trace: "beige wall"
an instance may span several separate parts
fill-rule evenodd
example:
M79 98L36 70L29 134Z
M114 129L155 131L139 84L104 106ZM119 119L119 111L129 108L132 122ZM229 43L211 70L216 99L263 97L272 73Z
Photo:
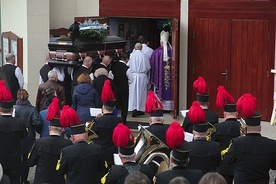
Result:
M35 99L38 81L38 71L43 63L43 59L46 51L47 51L47 45L49 36L49 0L1 0L1 24L3 32L7 31L11 31L17 35L23 38L23 63L24 87L30 94L30 101L33 103Z
M99 16L99 0L54 0L50 1L50 28L53 29L64 27L64 28L68 28L73 22L75 17L95 16Z

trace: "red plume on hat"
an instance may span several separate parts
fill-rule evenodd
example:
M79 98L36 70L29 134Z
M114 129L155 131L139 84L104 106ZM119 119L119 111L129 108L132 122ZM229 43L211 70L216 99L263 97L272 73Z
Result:
M118 147L122 147L124 148L128 146L130 140L133 144L134 140L134 136L131 130L126 126L122 123L120 123L114 128L113 133L113 140L114 144Z
M207 83L204 79L203 77L198 77L198 78L195 82L194 80L193 86L194 90L198 93L203 95L204 94L208 94L209 92L209 88Z
M156 96L152 90L148 91L146 102L145 108L145 112L147 113L151 113L152 110L156 111L158 109L163 109L163 107L162 103L158 97Z
M6 101L11 101L13 99L12 95L10 91L7 87L4 80L0 80L0 99L1 103L3 101L8 102Z
M227 104L235 104L235 100L234 99L230 94L223 86L219 86L217 89L218 93L217 91L216 104L216 106L220 108L222 108Z
M111 89L110 80L106 79L108 80L105 80L102 90L101 98L103 102L115 101L113 100L115 100L115 95L112 88Z
M59 118L60 116L60 112L59 99L56 97L55 96L52 100L52 101L48 108L48 112L47 115L46 120L50 121L54 119L55 118Z
M245 94L243 95L238 99L237 104L237 108L236 106L238 113L239 113L244 117L252 117L254 114L257 107L257 98L256 98L250 94Z
M63 106L60 117L60 123L62 127L68 127L72 125L79 124L80 122L80 120L78 116L76 111L74 109L67 105Z
M166 132L166 142L169 148L173 149L177 147L178 147L183 144L185 136L184 134L184 130L177 121L171 123Z
M201 107L199 103L200 102L194 101L192 104L192 105L189 110L188 114L187 114L189 119L192 123L197 124L204 123L206 120L206 114L202 108Z

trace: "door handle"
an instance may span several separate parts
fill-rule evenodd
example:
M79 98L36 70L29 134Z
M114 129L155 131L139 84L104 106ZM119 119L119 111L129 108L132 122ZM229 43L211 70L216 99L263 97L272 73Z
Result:
M228 79L228 70L227 70L221 74L226 77L225 78L227 81Z

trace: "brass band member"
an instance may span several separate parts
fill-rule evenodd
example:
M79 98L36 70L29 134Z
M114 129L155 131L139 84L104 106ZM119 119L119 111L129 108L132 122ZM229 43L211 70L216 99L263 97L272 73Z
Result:
M74 145L63 148L56 168L61 175L66 175L66 183L75 184L91 184L91 182L96 184L100 184L100 178L104 175L106 170L103 159L101 147L97 145L89 144L86 142L87 134L85 130L85 125L81 123L79 119L75 110L70 107L66 105L63 109L61 115L61 123L67 124L71 124L71 131L72 135L71 138Z
M110 171L107 176L106 180L107 181L102 183L111 184L124 184L125 179L129 173L131 173L135 171L140 171L146 175L148 176L151 181L154 175L150 167L149 166L144 164L138 165L135 162L135 155L136 155L134 151L134 136L130 129L122 123L119 123L115 129L114 128L113 139L114 143L118 148L119 152L119 156L123 164L124 165L114 165L112 166Z
M193 123L193 135L194 139L191 143L191 147L190 156L189 154L190 161L188 165L189 168L198 169L202 170L203 174L207 173L208 172L215 172L217 167L221 164L220 146L218 142L208 141L207 139L208 133L209 135L208 128L209 128L211 124L210 123L206 121L206 115L204 111L200 106L199 102L196 101L195 100L189 110L188 116L189 120Z
M217 90L218 90L217 94L216 103L217 107L225 109L224 110L224 121L215 125L216 131L212 134L211 139L216 142L220 144L221 151L226 149L229 145L233 138L239 137L240 135L240 123L237 119L238 114L236 110L236 104L234 99L223 86L219 86ZM227 184L231 184L233 183L234 171L234 164L230 165L226 165L223 159L222 162L217 171L224 177L227 182Z
M265 184L269 183L269 169L276 170L276 141L266 138L261 135L261 114L258 112L256 112L256 107L257 99L250 94L245 94L239 98L237 102L237 110L245 120L247 126L246 129L246 135L238 138L234 138L228 149L229 150L225 157L226 162L230 164L235 163L234 174L234 180L235 184L247 184L251 183L258 184Z
M206 120L213 125L218 123L218 113L216 112L211 111L208 109L209 105L209 88L208 84L203 77L198 77L198 79L193 83L193 87L196 92L196 102L197 100L200 104L206 115ZM186 132L192 133L193 131L193 124L189 119L188 115L187 115L184 120L182 126Z
M173 178L181 176L185 178L189 181L190 184L198 184L199 181L202 175L202 171L201 170L193 169L188 168L187 165L189 161L189 154L191 150L190 146L188 142L184 141L184 132L179 123L177 122L172 122L169 127L166 133L166 140L167 144L172 150L170 154L170 164L171 170L170 170L163 172L157 174L154 180L156 184L168 184Z

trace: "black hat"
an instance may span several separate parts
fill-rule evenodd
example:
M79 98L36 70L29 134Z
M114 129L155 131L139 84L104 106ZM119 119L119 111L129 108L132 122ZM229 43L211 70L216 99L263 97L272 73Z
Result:
M199 102L208 102L209 92L209 88L207 83L204 79L203 77L198 77L198 79L193 83L193 87L196 92L196 100Z
M71 126L71 131L72 135L85 133L85 125L83 124L76 124Z
M133 155L134 153L134 136L130 129L122 123L120 123L114 128L113 132L113 136L112 138L114 143L118 148L120 154L125 155Z
M237 111L243 116L245 121L248 126L259 126L261 122L261 114L258 112L256 112L257 104L257 99L253 96L250 94L244 94L238 99L237 104Z
M172 157L177 161L186 161L188 159L190 151L191 151L191 147L189 143L186 141L184 141L180 146L173 149L172 152Z
M163 110L155 110L157 111L153 110L152 110L150 114L150 117L163 117Z
M130 140L127 146L128 147L119 147L118 150L122 155L133 155L134 154L134 150L135 146L133 142L131 141Z
M102 89L101 100L103 101L103 105L110 107L112 107L116 106L116 101L115 94L111 86L111 81L108 79L107 78L104 82L103 88Z
M110 107L115 107L116 105L116 100L113 101L103 102L103 105Z
M4 101L0 102L0 107L4 109L9 109L13 108L14 102L14 100L10 100L12 101Z
M59 118L55 118L50 121L50 126L61 127L62 127L60 123L60 119Z
M236 112L236 104L229 104L231 103L227 104L224 106L224 112Z
M245 117L244 119L247 125L250 126L259 126L261 122L261 115L262 117L261 113L257 112L256 111L252 117Z

